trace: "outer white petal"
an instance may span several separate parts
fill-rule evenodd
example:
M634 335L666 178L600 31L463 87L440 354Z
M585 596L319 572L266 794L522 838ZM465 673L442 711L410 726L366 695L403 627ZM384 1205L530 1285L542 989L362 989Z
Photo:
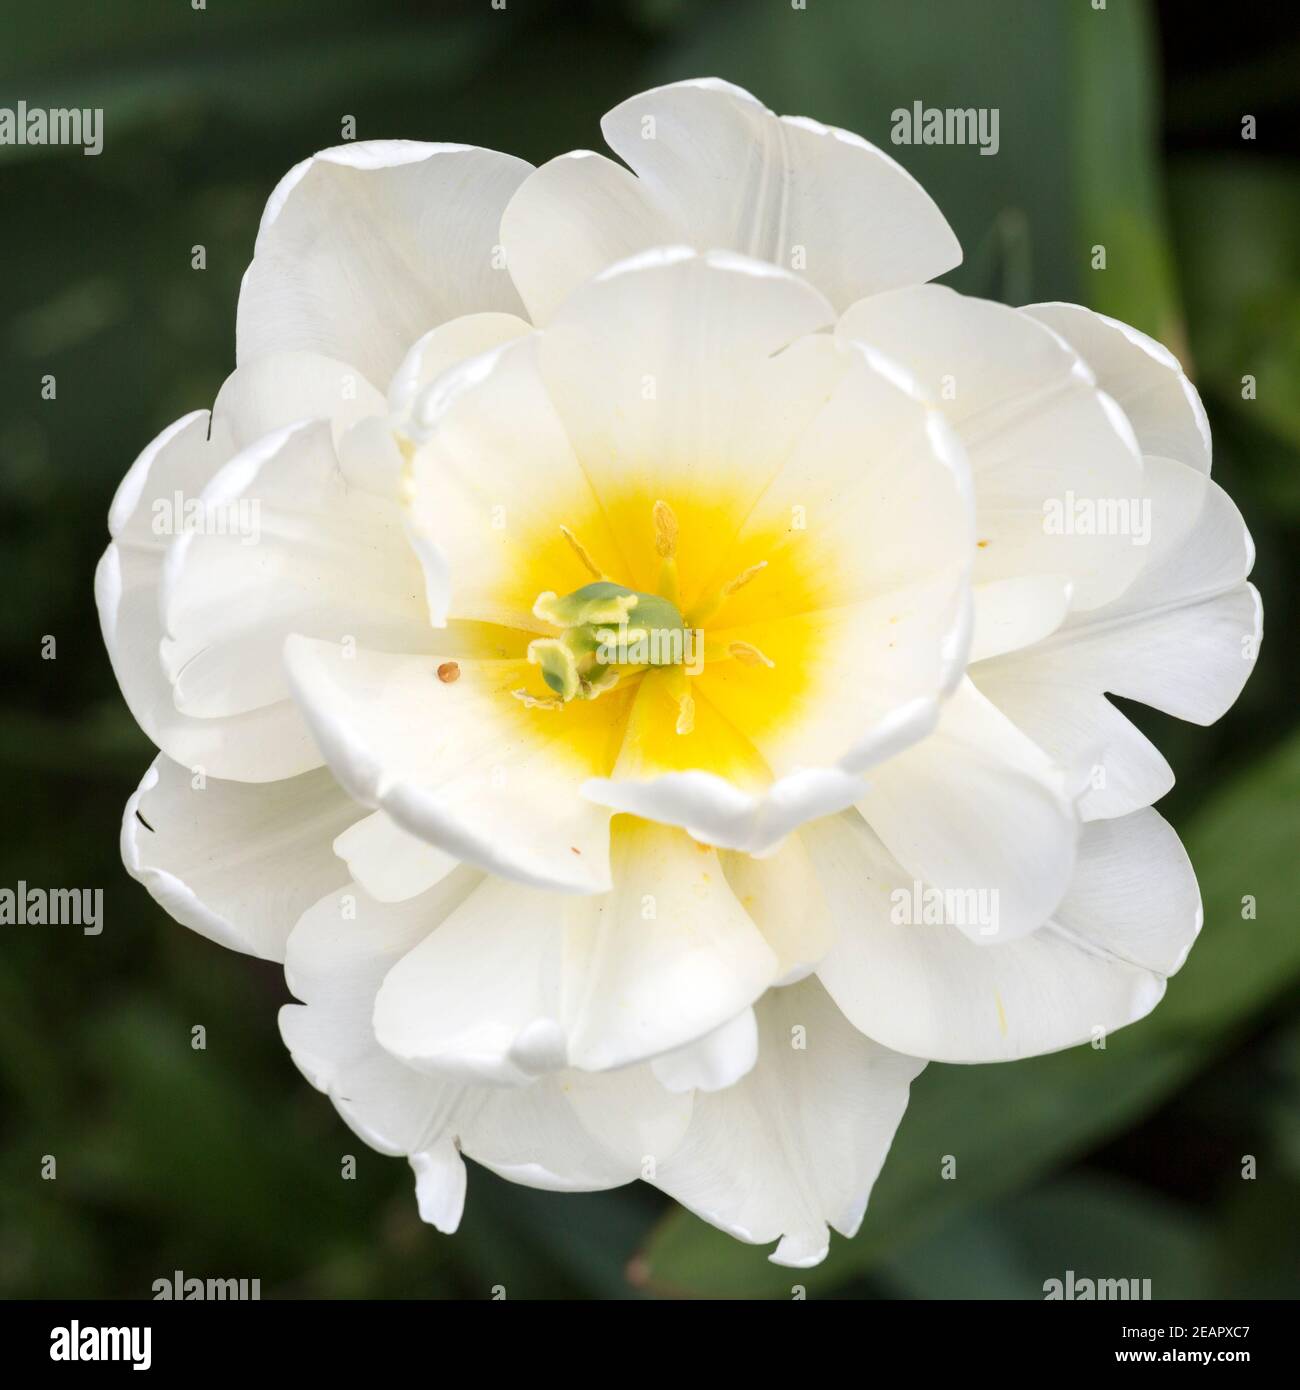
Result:
M598 156L585 154L546 164L522 185L503 220L503 237L517 282L538 323L576 285L621 255L676 239L702 250L723 248L799 270L840 309L865 294L932 278L960 263L961 250L951 230L922 187L890 157L856 135L800 117L778 117L742 89L714 78L662 86L629 99L604 116L601 128L611 148L637 173L637 180Z
M560 1019L565 915L565 898L490 876L391 968L375 999L374 1024L378 1043L409 1068L466 1084L522 1085L539 1075L568 1066L566 1038ZM409 908L418 912L419 898Z
M1062 772L967 680L945 705L935 734L874 770L866 795L857 803L863 815L895 857L921 881L943 889L992 893L997 904L996 921L971 923L964 928L980 944L991 945L1016 938L1038 927L1059 903L1072 877L1079 823Z
M816 871L798 834L789 836L776 851L760 859L744 853L725 851L720 857L731 889L762 932L780 961L781 975L778 984L792 983L810 973L829 947L834 935Z
M394 416L403 417L411 410L421 392L445 371L462 362L528 333L532 329L527 321L511 314L496 312L468 314L440 325L424 335L409 350L388 387L388 406Z
M677 1147L690 1119L693 1096L667 1092L646 1065L600 1074L571 1071L553 1073L520 1090L474 1089L479 1103L463 1125L462 1140L465 1153L503 1177L525 1185L559 1191L590 1191L622 1185L639 1177Z
M1023 577L992 581L976 587L973 593L974 627L968 660L972 663L1030 646L1054 633L1068 617L1071 587L1067 579L1054 575L1029 575Z
M722 1090L734 1084L752 1069L758 1058L758 1033L756 1017L751 1007L697 1041L658 1057L651 1064L654 1075L671 1092L686 1092L698 1089L707 1092Z
M1075 609L1095 608L1123 591L1142 564L1142 551L1127 534L1083 534L1080 527L1054 529L1056 514L1073 516L1078 502L1098 504L1143 497L1143 459L1123 411L1096 385L1090 370L1068 344L1044 325L1022 312L935 286L916 286L862 300L841 317L836 333L871 345L906 366L956 427L968 454L975 486L978 544L974 573L975 583L1034 574L1063 575L1071 581Z
M641 1067L603 1078L564 1072L519 1090L503 1090L445 1082L405 1066L378 1045L371 1022L375 996L385 975L453 910L480 878L475 871L462 868L425 896L396 906L379 905L355 888L323 899L304 915L290 938L286 970L291 989L306 1003L281 1009L281 1031L299 1067L318 1088L327 1092L348 1124L369 1144L385 1153L409 1155L416 1174L421 1215L444 1231L456 1229L465 1192L462 1150L514 1181L561 1190L585 1190L622 1184L639 1175L646 1158L668 1153L676 1144L690 1115L690 1097L672 1097Z
M247 781L275 781L320 766L322 760L300 715L288 700L224 719L195 718L178 711L159 656L163 635L158 596L165 546L171 541L177 493L184 500L196 498L233 452L228 429L220 420L209 425L208 412L194 412L163 431L142 453L121 482L110 510L109 527L113 540L96 568L95 593L102 631L113 669L131 712L146 734L173 759L190 767L202 767L210 776Z
M1104 784L1091 786L1080 805L1085 817L1121 815L1159 798L1173 783L1172 773L1154 748L1106 701L1104 692L1143 701L1170 714L1202 724L1212 723L1232 705L1252 670L1262 634L1262 612L1255 589L1244 581L1253 561L1253 546L1238 511L1222 490L1198 470L1153 455L1147 459L1152 512L1152 555L1134 583L1114 602L1090 613L1073 615L1054 635L1039 644L972 666L971 675L980 690L1059 762L1087 762L1105 770Z
M402 829L384 811L375 811L346 829L334 842L335 853L347 864L351 877L372 897L381 902L398 902L425 892L439 882L457 867L459 861L445 852Z
M615 841L615 889L599 898L567 898L499 880L487 880L389 974L376 1001L376 1034L386 1048L412 1067L454 1079L511 1085L569 1066L591 1071L620 1067L682 1047L706 1036L749 1006L777 976L778 960L730 890L715 855L695 847L679 832L644 826L623 828Z
M576 892L602 891L609 886L608 844L610 811L587 802L578 793L587 769L551 710L536 718L508 693L520 684L524 661L458 659L459 679L445 684L436 674L445 656L403 656L348 649L300 637L288 638L284 658L292 688L323 753L342 785L362 804L385 811L399 827L458 858L524 883Z
M573 289L610 265L651 247L693 241L673 216L658 211L644 183L618 163L591 151L574 151L552 160L527 176L503 213L501 235L513 278L535 323L544 324Z
M320 152L291 170L270 196L241 292L237 326L238 362L282 351L311 351L351 363L372 383L387 383L412 342L441 323L471 312L520 312L519 298L496 252L501 212L531 166L510 156L468 146L400 141L350 143Z
M815 979L769 992L758 1008L761 1058L750 1074L727 1090L697 1095L691 1124L678 1150L658 1168L654 1183L707 1221L751 1244L781 1240L771 1259L797 1268L817 1264L828 1252L830 1227L849 1237L856 1232L907 1101L909 1085L925 1063L889 1051L858 1033L840 1013Z
M1098 689L1095 682L1076 685L1067 675L1064 684L1050 677L1050 658L1040 664L1030 650L1013 667L995 660L972 667L971 676L979 691L1062 766L1090 770L1077 806L1084 821L1103 816L1118 816L1154 804L1174 786L1174 773L1160 752Z
M121 836L122 857L127 869L176 920L223 946L272 960L283 960L286 937L305 908L347 880L347 870L332 852L333 839L363 813L341 790L325 768L271 783L256 784L208 779L197 787L190 771L159 754L125 807Z
M202 718L238 714L286 699L289 692L279 654L290 632L337 641L349 638L375 649L425 651L433 644L419 565L406 543L397 504L351 485L341 470L326 421L308 421L264 437L227 463L204 489L202 501L220 515L256 505L257 526L248 534L190 531L175 538L164 561L160 603L168 636L161 647L164 669L173 681L177 709Z
M1026 1057L1089 1041L1145 1016L1163 996L1166 978L1181 966L1202 922L1194 874L1173 830L1152 810L1142 810L1118 820L1092 822L1085 829L1070 890L1047 923L1027 937L987 948L975 944L951 924L916 921L914 883L860 819L848 815L821 822L801 833L818 868L838 933L818 972L822 982L856 1027L887 1045L935 1060L973 1063Z
M1208 475L1211 461L1211 437L1207 418L1198 394L1174 356L1158 342L1129 325L1074 304L1055 302L1026 306L1023 311L1058 333L1088 363L1101 387L1121 406L1131 423L1143 454L1173 458Z
M465 1191L465 1176L456 1133L464 1090L409 1071L377 1046L370 1023L374 995L386 970L420 939L434 919L473 887L477 874L464 869L440 885L438 903L423 898L420 911L375 908L364 895L353 889L324 897L299 920L288 940L286 974L290 989L305 1003L283 1006L279 1016L281 1034L297 1065L312 1084L328 1094L347 1124L370 1146L390 1155L409 1155L416 1176L420 1216L447 1233L458 1227ZM343 899L346 894L353 913L345 915Z
M385 412L384 396L349 363L308 352L282 352L256 358L238 367L221 387L213 407L213 418L225 424L237 452L266 436L305 419L324 419L330 422L336 446L349 428L361 420Z

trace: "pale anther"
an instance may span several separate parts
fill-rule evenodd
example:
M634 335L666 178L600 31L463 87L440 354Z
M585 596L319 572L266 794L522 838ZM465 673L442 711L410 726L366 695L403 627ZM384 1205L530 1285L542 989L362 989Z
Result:
M770 669L774 668L775 662L766 656L761 650L749 643L738 641L732 641L728 647L729 655L746 665L757 666L764 666Z
M656 553L661 558L667 559L675 557L679 532L677 520L670 506L662 500L654 502L653 513L656 535Z
M747 584L769 564L764 560L748 567L736 576L723 585L721 592L723 598L729 597Z
M571 530L567 526L561 525L559 529L581 562L594 578L600 579L604 577L602 572L592 559L587 551Z

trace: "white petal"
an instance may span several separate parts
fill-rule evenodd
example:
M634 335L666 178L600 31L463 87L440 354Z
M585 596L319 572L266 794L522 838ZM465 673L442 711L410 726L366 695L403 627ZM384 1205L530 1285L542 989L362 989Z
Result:
M1030 574L1064 574L1071 582L1074 608L1094 608L1121 593L1142 563L1141 551L1127 534L1084 534L1084 527L1063 524L1081 502L1093 505L1142 497L1143 464L1132 429L1114 401L1096 387L1091 372L1071 348L1042 323L1018 311L936 286L917 286L862 300L841 317L836 333L871 345L906 366L954 424L966 447L974 479L979 543L974 572L975 583Z
M367 1144L385 1154L411 1156L421 1217L446 1233L457 1229L465 1193L465 1173L459 1156L458 1125L464 1113L465 1090L413 1072L386 1054L375 1041L370 1019L374 996L384 972L429 929L430 921L471 888L478 875L465 869L440 886L440 902L430 896L420 900L420 909L378 909L352 887L325 897L302 917L290 935L286 955L286 975L290 988L304 1003L283 1006L279 1016L281 1034L296 1064L313 1085L329 1095L345 1122Z
M780 847L761 859L745 853L725 851L720 857L731 888L779 958L781 971L780 984L792 983L810 973L829 947L833 934L815 870L798 834L789 836Z
M410 348L389 385L388 405L393 414L400 417L410 411L418 395L441 374L459 363L528 333L532 328L526 321L512 314L487 312L467 315L442 324L423 336Z
M451 1081L516 1086L568 1064L565 1030L560 1020L566 898L500 879L488 878L400 960L387 975L375 1000L374 1023L378 1043L407 1066Z
M652 779L593 778L583 783L583 795L606 807L668 826L680 826L701 843L766 856L803 822L834 813L856 802L864 791L860 775L837 768L813 769L790 774L759 795L741 790L722 776L700 770L665 773ZM882 741L879 753L883 759L926 736L936 723L937 711L932 701L905 711L894 738Z
M969 566L974 539L973 488L961 441L942 413L925 401L916 382L893 362L851 340L839 345L821 335L795 344L801 354L817 351L816 374L808 374L816 405L789 446L781 448L779 466L745 516L733 549L715 558L712 580L726 580L751 561L778 559L783 551L820 551L807 562L812 575L808 592L797 595L798 604L810 609L839 606L894 592L954 568L962 574ZM750 624L761 612L787 617L798 611L794 598L764 587L761 576L730 599L725 611L729 625L736 611Z
M834 318L828 303L807 284L768 265L718 251L699 256L680 247L648 253L610 268L575 292L540 336L540 367L547 389L595 493L615 515L615 528L630 535L644 529L654 503L662 498L679 510L679 581L684 599L713 577L718 536L735 533L768 480L776 474L793 444L824 403L836 376L832 345L824 340L795 344ZM632 587L653 591L658 575L652 546L642 556L627 555L619 574ZM696 497L720 499L716 507L684 507Z
M468 146L398 141L352 143L321 152L291 170L272 193L259 229L254 258L243 280L237 323L238 362L283 351L310 351L351 363L372 383L386 384L413 342L438 324L474 311L520 312L520 300L496 253L501 212L531 166L510 156Z
M336 838L333 851L346 863L351 876L372 897L381 902L398 902L425 892L446 877L459 863L456 859L401 828L383 811L377 811L359 820Z
M1143 453L1174 459L1209 474L1212 447L1208 422L1198 394L1173 354L1153 339L1125 323L1074 304L1055 302L1027 305L1022 311L1047 325L1069 343L1094 372L1099 386L1117 401L1129 419Z
M907 1101L909 1085L925 1063L888 1051L861 1035L842 1016L815 979L770 992L759 1005L760 1055L758 1065L738 1084L713 1094L697 1094L692 1122L678 1150L659 1168L653 1182L704 1219L751 1244L781 1240L771 1259L800 1268L818 1263L827 1254L830 1227L850 1237L857 1229Z
M227 426L236 450L243 450L264 436L306 419L328 419L336 445L348 428L364 418L384 413L385 401L379 391L350 364L309 352L282 352L256 358L237 368L221 387L213 407L213 418Z
M690 235L671 218L657 211L643 182L614 161L590 151L575 151L552 160L529 175L515 193L502 216L501 235L512 276L535 324L544 324L573 289L608 266L650 247L691 241Z
M614 261L650 247L679 242L701 250L728 249L800 272L840 309L863 295L932 278L960 263L961 249L941 213L919 184L893 159L855 134L800 117L777 117L747 92L715 78L671 84L633 97L605 115L601 126L609 145L640 177L601 156L583 150L552 161L525 179L503 216L502 236L513 275L536 323L544 323L569 292Z
M1257 591L1247 583L1226 593L1172 610L1149 610L1104 632L1072 628L1050 668L1057 673L1068 663L1082 680L1085 673L1114 694L1138 700L1203 726L1214 722L1232 705L1253 668L1262 632L1262 610Z
M324 768L271 783L256 784L206 779L197 787L190 771L159 754L125 807L121 837L122 858L128 870L176 920L219 944L268 959L283 960L286 937L305 908L347 880L347 870L331 851L334 837L363 814Z
M434 637L422 599L422 575L404 537L400 512L395 504L350 486L339 467L327 422L313 420L266 436L225 465L203 491L202 501L221 516L244 505L257 524L247 533L196 530L179 535L166 553L160 599L168 639L161 648L164 669L172 680L178 710L205 718L237 714L285 699L289 691L279 654L290 632L341 641L346 637L374 648L403 651L427 650Z
M947 692L964 669L969 621L967 580L974 551L973 512L968 471L960 443L943 417L917 399L911 383L888 362L855 345L838 365L841 371L826 400L745 520L734 547L717 557L713 587L761 562L773 566L728 600L709 635L720 644L738 640L761 650L775 668L732 662L706 669L693 688L730 722L745 732L777 777L801 767L834 764L861 766L854 749L911 702ZM762 716L789 671L798 693L766 728ZM783 565L801 576L789 594L780 586Z
M699 848L680 832L635 823L618 827L614 859L615 891L607 896L574 901L566 949L571 963L566 973L566 1013L570 1020L570 1055L575 1065L598 1071L662 1053L704 1035L757 1000L778 975L779 961L728 885L716 854Z
M1174 786L1174 773L1158 750L1096 687L1096 680L1075 686L1070 672L1055 680L1051 676L1052 659L1046 652L1041 662L1032 649L1025 649L1014 662L993 660L971 668L971 679L981 693L1043 749L1059 766L1088 770L1087 784L1077 804L1082 819L1123 815L1156 802Z
M1152 457L1147 468L1152 509L1152 540L1150 560L1132 584L1112 606L1094 615L1097 628L1116 617L1145 616L1160 608L1188 604L1239 589L1254 564L1254 546L1239 511L1221 487L1193 469L1175 461ZM1071 630L1092 626L1081 616L1067 624Z
M1217 485L1188 465L1151 455L1147 461L1147 481L1152 505L1150 558L1132 585L1113 603L1089 613L1072 615L1055 634L1037 645L971 667L978 688L1058 761L1086 759L1104 771L1104 784L1091 786L1080 806L1085 817L1120 815L1150 803L1172 786L1172 774L1157 752L1106 700L1103 692L1143 701L1176 716L1204 725L1215 721L1232 705L1253 668L1263 630L1258 594L1244 580L1252 565L1254 549L1237 509Z
M1016 938L1040 926L1060 901L1072 877L1079 826L1062 774L1048 758L967 681L945 705L935 734L874 770L859 809L889 850L918 880L942 889L993 893L997 920L967 925L971 938L987 946Z
M178 712L159 654L163 633L158 600L164 549L173 539L177 496L184 502L197 496L231 453L230 433L221 422L213 423L211 440L207 412L196 412L170 426L145 449L120 484L109 513L110 532L114 538L96 569L95 593L104 639L116 677L133 716L153 742L176 761L220 778L264 782L293 776L321 765L321 760L304 721L288 700L225 719L194 718Z
M979 584L974 590L974 628L968 660L972 663L1030 646L1049 636L1061 626L1069 612L1070 584L1064 577L1052 575L1031 575Z
M463 1210L467 1185L467 1175L456 1141L443 1138L428 1149L412 1154L409 1161L416 1176L416 1196L420 1219L446 1234L453 1234L458 1228Z
M562 525L574 529L603 564L613 565L617 546L598 499L546 391L537 366L538 343L535 337L507 344L441 375L416 401L408 427L423 443L411 460L408 513L412 537L424 567L428 605L433 623L441 625L451 616L535 630L544 628L531 609L543 587L562 593L591 580L561 532Z
M467 868L452 875L429 894L396 907L377 904L353 888L322 900L304 916L290 938L286 971L291 988L306 1003L281 1009L281 1030L297 1064L312 1083L329 1094L345 1120L367 1142L384 1153L411 1155L422 1217L444 1230L454 1229L465 1195L461 1150L514 1181L561 1190L584 1190L619 1185L637 1176L648 1156L664 1155L675 1146L690 1115L690 1098L669 1096L645 1068L634 1068L606 1078L563 1072L517 1091L449 1084L404 1066L378 1045L371 1022L376 993L385 974L444 920L480 878Z
M123 547L163 552L173 537L175 519L169 510L173 507L176 492L186 499L196 497L235 451L228 423L222 419L212 420L208 411L195 411L175 421L149 443L130 467L115 492L108 518L110 536Z
M403 1066L378 1046L371 1023L375 996L386 972L419 942L476 886L482 876L468 868L459 870L420 898L393 905L377 905L353 884L326 895L303 913L289 937L285 959L287 986L304 1003L281 1009L280 1028L299 1068L318 1089L327 1090L347 1122L371 1146L391 1155L417 1152L438 1141L460 1098L458 1087L444 1086Z
M629 825L615 838L615 889L599 898L567 898L499 880L488 880L388 974L376 1003L375 1024L380 1043L410 1066L454 1079L513 1086L567 1066L604 1071L653 1057L700 1039L745 1009L777 976L777 959L729 889L715 855L692 845L681 832Z
M758 1029L753 1009L746 1009L731 1020L692 1043L656 1058L651 1064L654 1075L670 1092L685 1092L697 1089L707 1092L720 1090L732 1085L752 1069L758 1059Z
M347 650L322 642L292 636L285 646L285 662L296 697L330 766L344 787L362 804L384 810L401 828L458 858L525 883L582 893L608 888L608 811L583 800L578 791L590 767L573 721L559 726L552 711L532 712L508 696L527 667L522 658L496 661L458 658L458 679L445 683L436 674L444 659Z
M651 544L633 554L620 542L645 534L656 502L666 498L680 511L679 577L684 596L713 576L719 532L733 534L767 478L777 471L798 431L820 408L833 378L834 347L826 338L772 354L829 317L829 309L809 287L770 268L726 258L667 252L614 268L576 294L543 335L502 347L444 374L417 400L410 429L421 444L411 461L409 510L413 535L425 566L430 609L435 624L449 616L541 630L531 610L540 591L573 589L591 579L564 537L575 533L603 571L647 592L658 585L658 562Z
M691 1117L692 1096L671 1094L658 1083L647 1065L596 1075L573 1071L553 1073L520 1090L478 1090L472 1093L482 1101L463 1125L464 1152L510 1181L555 1191L587 1191L619 1186L637 1178L677 1147Z
M935 1060L966 1063L1022 1058L1096 1039L1147 1014L1164 994L1165 977L1179 968L1200 927L1201 913L1194 875L1174 832L1154 811L1144 810L1118 820L1093 822L1084 829L1071 888L1049 922L1027 937L995 946L978 946L951 923L965 908L956 902L947 922L930 919L909 874L896 863L863 822L848 815L825 821L801 833L817 866L837 930L836 941L819 967L819 978L856 1027L889 1046Z

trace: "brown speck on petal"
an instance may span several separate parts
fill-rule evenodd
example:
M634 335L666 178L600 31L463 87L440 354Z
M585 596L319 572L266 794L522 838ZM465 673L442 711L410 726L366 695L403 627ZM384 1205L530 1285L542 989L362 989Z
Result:
M581 850L575 846L571 846L571 852L577 855L581 855Z
M439 680L444 683L453 683L460 677L460 667L456 661L448 661L439 665L436 673Z

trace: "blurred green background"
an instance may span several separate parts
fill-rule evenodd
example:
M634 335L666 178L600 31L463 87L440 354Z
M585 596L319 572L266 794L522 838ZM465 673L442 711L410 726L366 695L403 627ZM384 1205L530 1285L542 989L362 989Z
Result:
M0 148L0 630L6 673L0 708L5 823L0 884L104 886L106 929L97 939L54 928L0 927L0 1295L144 1296L162 1275L260 1277L264 1297L486 1297L496 1283L515 1297L789 1296L796 1281L816 1296L1041 1298L1043 1280L1066 1274L1152 1278L1155 1296L1293 1296L1300 1291L1300 943L1296 900L1300 786L1294 574L1300 513L1300 184L1297 174L1299 40L1284 6L1034 0L757 0L747 3L539 0L330 3L326 0L153 0L54 6L7 0L0 7L0 105L104 107L105 153ZM125 468L161 426L210 401L233 362L234 307L263 202L282 172L356 120L358 135L483 143L535 160L598 143L600 113L648 84L709 73L746 85L773 107L848 127L889 148L931 190L967 249L952 284L1007 302L1070 298L1129 320L1175 347L1202 389L1214 430L1214 469L1255 535L1270 637L1241 702L1209 731L1138 711L1180 779L1161 808L1185 836L1207 907L1204 935L1156 1014L1108 1043L1014 1066L932 1067L921 1077L858 1240L836 1240L824 1267L796 1275L672 1208L644 1186L569 1198L511 1187L474 1167L463 1231L449 1240L418 1223L408 1168L364 1149L289 1063L274 1018L287 993L278 968L222 951L172 923L122 871L116 846L121 808L152 754L115 691L90 597L110 497ZM1001 151L888 145L891 110L913 103L1000 108ZM358 1155L357 1180L340 1180L341 1154ZM1107 245L1108 270L1089 269L1094 243ZM192 1025L207 1027L207 1051L190 1050ZM193 244L207 246L207 270L190 269ZM40 399L43 374L56 375L57 400ZM958 1157L957 1180L939 1178L945 1154ZM57 1180L41 1180L44 1154L57 1156ZM1242 375L1256 377L1257 399L1242 400Z

